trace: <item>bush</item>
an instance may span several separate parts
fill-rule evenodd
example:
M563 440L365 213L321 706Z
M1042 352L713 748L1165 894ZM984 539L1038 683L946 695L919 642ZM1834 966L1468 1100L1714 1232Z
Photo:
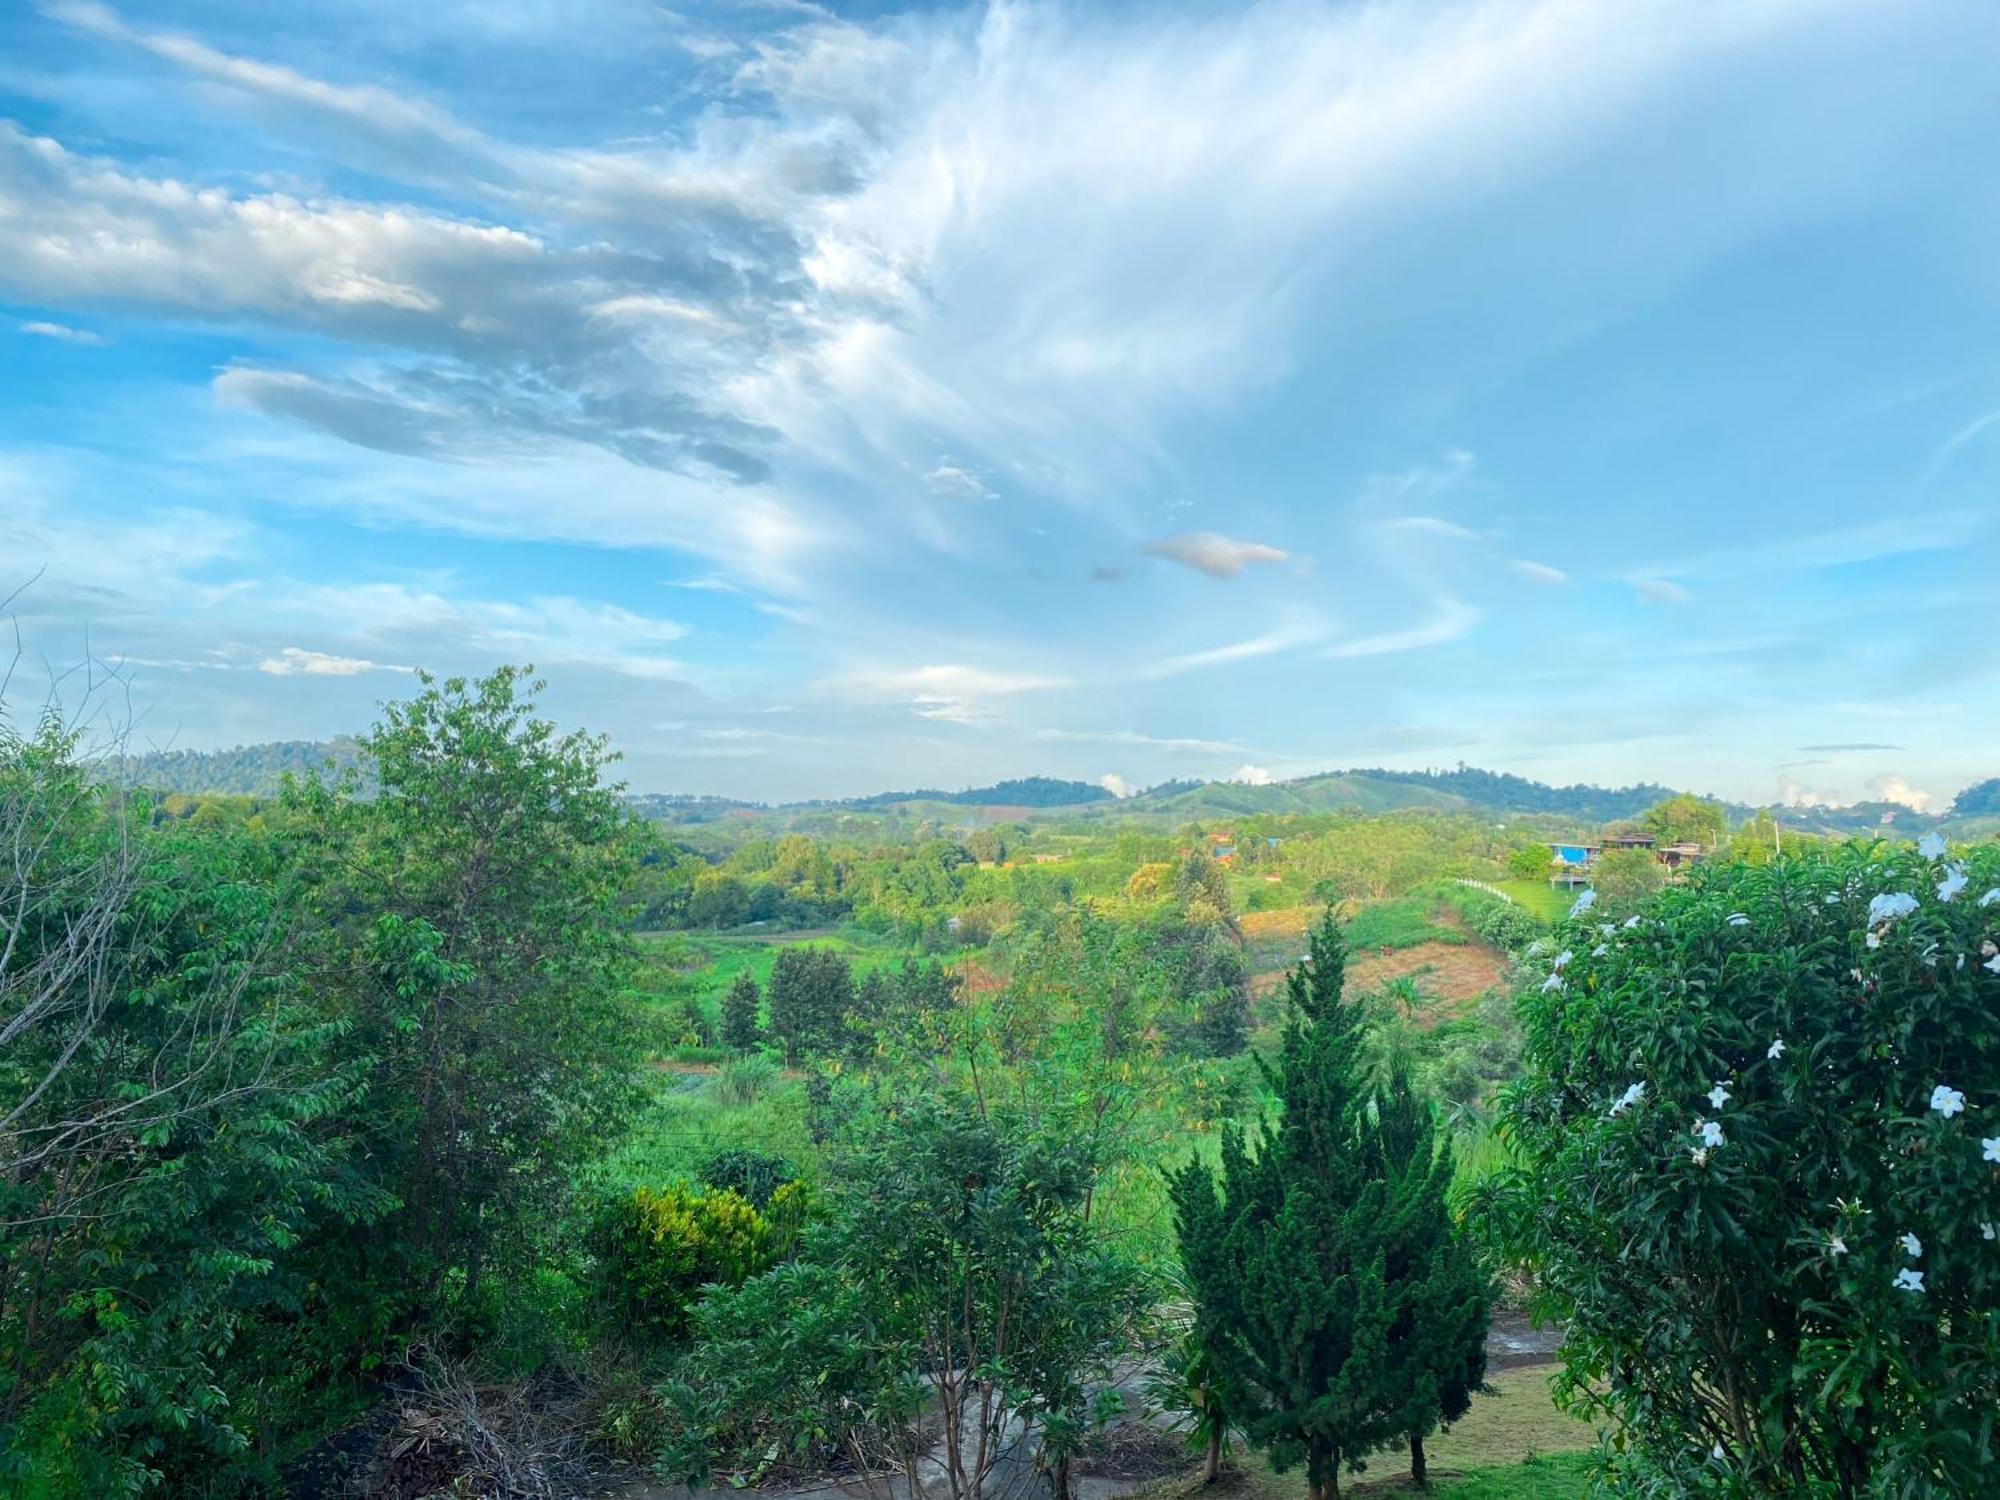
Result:
M717 1153L701 1169L701 1180L712 1189L734 1191L760 1211L765 1210L779 1188L796 1180L799 1175L787 1159L778 1154L743 1148L732 1148Z
M605 1309L619 1326L654 1338L673 1339L686 1331L689 1310L710 1283L736 1285L772 1264L782 1248L770 1222L739 1194L729 1190L691 1190L677 1186L659 1190L643 1188L608 1200L600 1209L592 1233L592 1248L598 1258L599 1286Z
M780 1071L778 1064L763 1054L750 1054L724 1063L716 1075L715 1092L721 1102L737 1107L746 1107L753 1104L776 1080Z
M2000 1172L2000 851L1988 846L1962 861L1854 847L1762 867L1707 867L1625 925L1573 920L1557 933L1569 957L1524 1002L1526 1074L1507 1099L1504 1122L1523 1165L1497 1179L1485 1219L1503 1229L1507 1248L1539 1278L1547 1309L1568 1321L1562 1398L1620 1425L1614 1474L1645 1493L1968 1494L1988 1490L1995 1455L1992 1394L2000 1385Z

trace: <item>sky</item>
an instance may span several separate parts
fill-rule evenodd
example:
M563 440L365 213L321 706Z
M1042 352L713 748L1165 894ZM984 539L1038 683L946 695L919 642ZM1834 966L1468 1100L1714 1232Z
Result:
M838 6L795 0L326 0L310 5L17 0L0 8L0 593L21 651L6 697L13 720L93 686L137 746L204 748L356 731L417 679L532 661L551 717L609 734L633 789L780 799L1052 774L1129 789L1176 777L1282 779L1336 767L1482 765L1554 781L1657 781L1759 803L1885 797L1936 810L2000 761L2000 8L1947 0L1431 0L1339 4Z

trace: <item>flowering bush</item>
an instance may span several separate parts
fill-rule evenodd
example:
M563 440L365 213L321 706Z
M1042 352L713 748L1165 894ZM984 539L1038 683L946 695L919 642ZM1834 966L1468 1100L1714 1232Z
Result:
M1612 1423L1610 1471L1636 1493L1963 1494L1989 1492L2000 1366L2000 849L1989 846L1956 858L1930 838L1917 853L1859 846L1760 867L1705 868L1634 917L1613 924L1585 905L1553 937L1558 956L1522 999L1526 1069L1503 1114L1521 1165L1491 1185L1487 1216L1507 1250L1535 1274L1547 1312L1567 1320L1563 1399Z

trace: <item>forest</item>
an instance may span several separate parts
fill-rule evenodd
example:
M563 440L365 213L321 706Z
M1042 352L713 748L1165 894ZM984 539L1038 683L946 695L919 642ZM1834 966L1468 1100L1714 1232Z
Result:
M1818 835L1661 787L1605 810L1319 809L1188 820L1076 819L1065 782L1015 782L1012 813L925 792L944 812L807 832L762 821L655 818L623 794L606 740L543 719L530 669L423 680L333 760L296 748L278 788L167 789L121 773L56 715L0 732L0 1493L25 1496L668 1496L688 1485L971 1499L1436 1491L1453 1496L1970 1494L1993 1472L2000 1332L2000 850L1993 840ZM1554 885L1551 843L1603 844L1586 885ZM1699 845L1699 861L1669 870L1651 846Z

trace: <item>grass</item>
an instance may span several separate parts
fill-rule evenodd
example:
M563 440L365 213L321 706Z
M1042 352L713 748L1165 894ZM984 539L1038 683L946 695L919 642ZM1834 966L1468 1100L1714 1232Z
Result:
M1517 903L1541 920L1552 923L1564 918L1575 899L1575 894L1550 886L1546 881L1529 879L1509 879L1493 883Z
M1553 1368L1545 1365L1502 1371L1490 1378L1495 1394L1476 1398L1471 1412L1449 1432L1435 1435L1425 1445L1434 1494L1458 1500L1571 1500L1586 1493L1587 1451L1595 1444L1592 1428L1556 1409L1548 1391ZM1301 1470L1277 1475L1261 1455L1236 1449L1233 1472L1217 1490L1207 1490L1197 1477L1182 1476L1147 1488L1135 1500L1200 1500L1219 1493L1229 1500L1304 1500L1308 1490ZM1412 1494L1407 1478L1407 1455L1396 1449L1377 1454L1360 1476L1343 1475L1343 1494Z
M1359 952L1382 948L1405 949L1425 943L1463 944L1468 941L1465 933L1438 920L1441 902L1429 895L1413 895L1370 903L1361 907L1347 924L1346 935L1350 947Z

